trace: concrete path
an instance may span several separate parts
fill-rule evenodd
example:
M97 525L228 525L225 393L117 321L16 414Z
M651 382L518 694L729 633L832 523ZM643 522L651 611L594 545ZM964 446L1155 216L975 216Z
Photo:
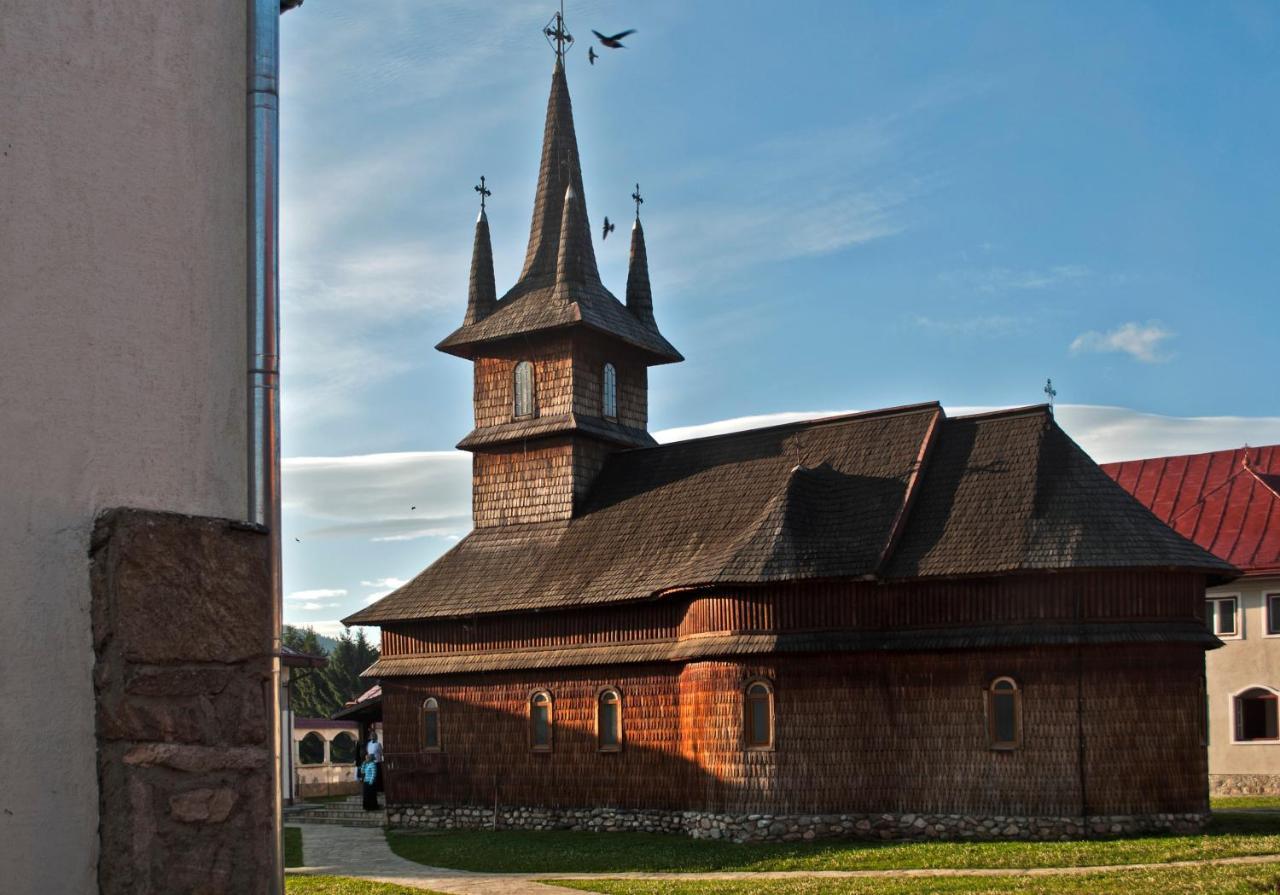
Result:
M339 827L297 823L303 830L303 853L308 866L289 869L289 873L353 877L460 895L489 895L494 892L515 895L551 895L575 891L538 882L550 879L579 880L606 879L690 880L778 880L800 878L869 878L1008 877L1087 874L1111 871L1226 865L1280 864L1280 854L1159 863L1044 868L938 869L678 872L571 872L518 874L470 872L426 866L400 858L391 851L381 829Z

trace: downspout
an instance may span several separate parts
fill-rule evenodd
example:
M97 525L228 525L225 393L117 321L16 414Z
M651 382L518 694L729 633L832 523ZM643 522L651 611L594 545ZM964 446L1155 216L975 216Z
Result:
M268 534L271 592L270 687L269 699L271 732L270 795L272 826L267 892L277 895L284 893L282 806L280 759L283 739L280 702L282 598L279 471L279 419L278 214L278 77L280 0L248 0L247 171L248 330L247 461L247 519Z

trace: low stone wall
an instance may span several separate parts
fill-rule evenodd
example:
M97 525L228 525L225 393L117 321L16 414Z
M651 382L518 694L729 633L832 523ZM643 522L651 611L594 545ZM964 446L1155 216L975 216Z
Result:
M825 838L849 838L882 841L897 840L956 839L990 840L999 839L1054 840L1145 832L1196 832L1202 829L1210 815L1200 813L1077 817L978 816L951 814L860 814L819 815L726 814L614 808L570 809L499 807L497 829L680 833L694 838L743 842L811 840ZM470 806L391 805L387 812L389 826L423 830L493 829L494 809Z
M1252 774L1223 774L1221 775L1209 775L1210 792L1214 795L1280 795L1280 775Z

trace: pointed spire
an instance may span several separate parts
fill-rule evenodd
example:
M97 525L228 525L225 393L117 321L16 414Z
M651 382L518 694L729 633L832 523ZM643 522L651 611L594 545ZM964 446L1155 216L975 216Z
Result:
M564 215L564 197L571 186L580 206L579 223L588 236L584 244L583 272L596 285L599 281L593 250L590 242L580 163L567 82L562 61L556 58L547 110L538 184L536 190L529 242L524 265L519 281L530 286L544 285L554 281L561 242L561 227Z
M557 296L571 302L569 286L599 282L590 233L586 221L584 204L580 199L572 182L566 188L562 204L562 215L559 231L559 244L556 263L555 280Z
M656 327L653 308L647 261L647 254L641 222L637 214L632 230L630 260L626 290L626 306L634 315L642 321Z
M496 303L496 288L490 234L486 212L482 206L477 220L473 248L473 254L471 266L467 308L463 323L464 326L473 324L486 317L494 310Z

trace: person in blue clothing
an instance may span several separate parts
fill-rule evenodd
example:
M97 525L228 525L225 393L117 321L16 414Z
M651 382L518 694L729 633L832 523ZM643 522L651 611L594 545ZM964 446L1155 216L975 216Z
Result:
M364 763L357 768L357 777L362 784L363 810L370 811L379 809L376 785L378 766L372 756L366 756Z

